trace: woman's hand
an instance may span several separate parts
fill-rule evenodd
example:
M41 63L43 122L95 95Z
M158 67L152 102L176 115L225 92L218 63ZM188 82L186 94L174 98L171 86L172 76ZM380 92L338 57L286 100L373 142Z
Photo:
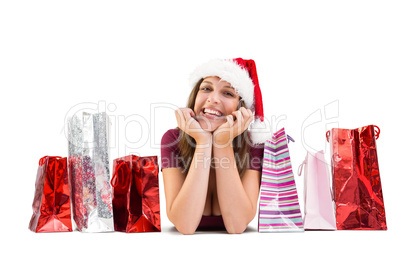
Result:
M187 134L193 138L194 138L197 144L204 144L211 141L212 133L205 131L200 125L198 121L194 119L195 115L194 111L192 109L188 108L180 108L176 110L175 109L175 114L178 125L179 128Z
M213 137L214 145L225 146L232 144L233 139L245 131L253 120L254 118L252 111L243 107L240 108L240 109L234 112L230 115L226 116L227 122L223 124L217 129L213 133Z

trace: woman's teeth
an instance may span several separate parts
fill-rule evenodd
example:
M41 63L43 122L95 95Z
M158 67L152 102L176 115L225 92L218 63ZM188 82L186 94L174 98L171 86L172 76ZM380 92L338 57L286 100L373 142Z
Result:
M219 112L218 111L206 108L205 108L203 112L205 113L203 114L206 114L216 116L221 116L223 115Z

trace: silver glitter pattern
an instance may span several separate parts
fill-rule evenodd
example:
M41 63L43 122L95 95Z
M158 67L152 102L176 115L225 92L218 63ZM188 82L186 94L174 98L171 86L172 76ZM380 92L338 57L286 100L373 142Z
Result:
M68 131L69 147L69 172L74 220L79 230L85 232L105 232L114 230L113 223L112 202L110 181L109 158L108 135L109 122L106 113L97 113L93 114L85 112L73 116L69 121Z

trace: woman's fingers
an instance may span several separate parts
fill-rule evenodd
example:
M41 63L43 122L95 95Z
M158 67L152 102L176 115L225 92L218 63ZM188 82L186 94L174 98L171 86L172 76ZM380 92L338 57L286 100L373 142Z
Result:
M249 109L245 109L244 113L244 117L246 120L245 119L246 128L248 128L248 127L254 119L254 117L253 112Z
M176 109L175 112L175 114L178 126L180 127L178 128L182 128L181 125L182 127L183 123L185 120L183 112L181 109Z
M193 119L194 121L193 116L195 116L195 113L189 108L180 108L176 110L175 111L176 118L179 128L182 129L184 132L188 127L188 126L191 122Z
M243 121L243 126L244 130L248 128L248 127L254 119L254 117L252 111L243 107L241 107L240 112L241 110Z
M226 116L227 122L220 126L214 133L215 139L218 143L222 144L226 144L245 131L253 120L253 114L251 110L241 107L239 110L235 111L230 115Z
M231 114L234 115L235 119L237 124L241 124L241 123L243 120L243 116L241 110L236 110L238 111L235 111Z
M234 112L233 113L236 119L235 118L234 127L233 125L236 137L238 135L244 131L243 128L243 124L244 120L243 115L241 110L243 107L242 108Z
M231 127L234 125L234 117L231 115L230 115L225 118L227 118L227 122L230 128Z
M240 108L240 109L232 113L236 118L235 125L238 129L237 128L238 134L239 134L245 131L251 123L253 121L254 117L252 111L243 107Z
M194 116L195 116L194 112L189 108L181 108L181 110L186 120L187 121Z

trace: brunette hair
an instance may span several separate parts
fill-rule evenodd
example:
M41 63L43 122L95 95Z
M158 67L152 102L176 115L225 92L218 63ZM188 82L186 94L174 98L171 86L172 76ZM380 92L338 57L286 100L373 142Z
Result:
M248 129L241 134L234 138L233 143L233 147L237 169L239 173L240 177L242 177L249 166L249 155L248 151L249 147L248 144L249 140ZM178 128L180 132L178 145L182 159L184 162L184 172L187 173L191 164L195 150L196 143L194 139L183 131ZM195 101L200 88L200 86L204 79L200 79L196 84L192 90L188 98L187 107L194 110L195 105ZM239 108L245 106L244 102L240 100L240 104Z

